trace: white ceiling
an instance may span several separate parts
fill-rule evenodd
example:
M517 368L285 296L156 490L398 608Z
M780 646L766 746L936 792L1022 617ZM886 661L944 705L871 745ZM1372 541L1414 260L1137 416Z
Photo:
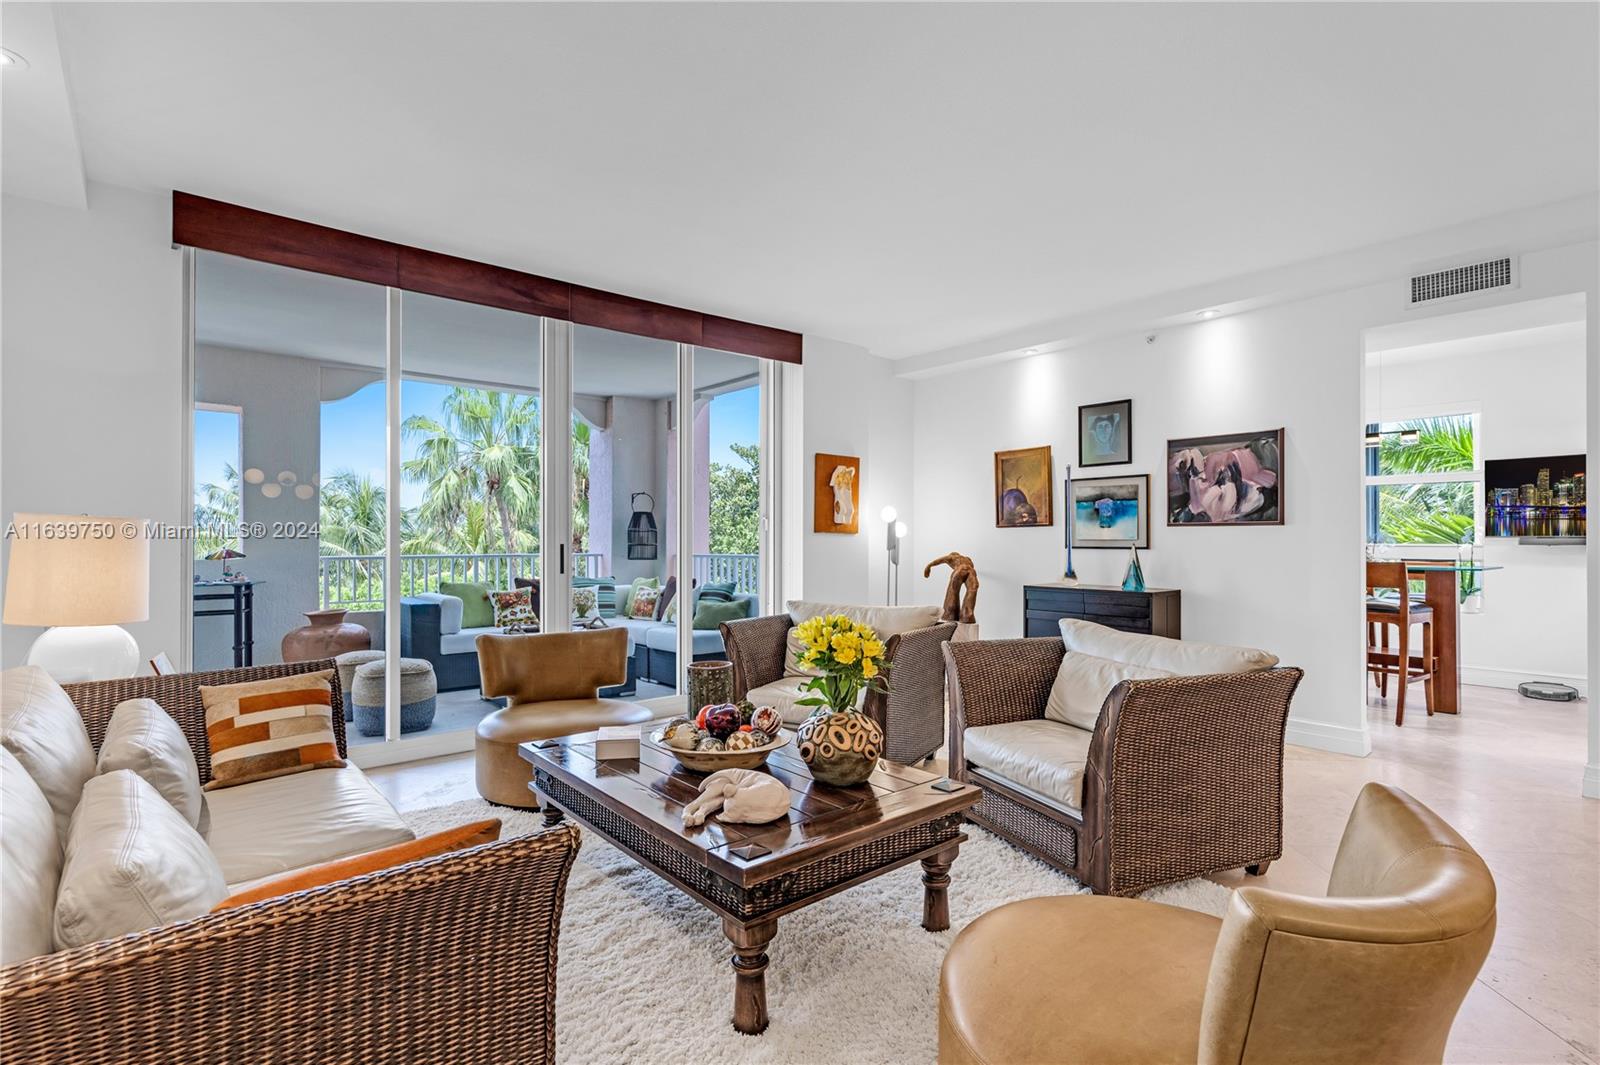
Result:
M1020 327L1597 190L1600 9L1592 4L833 4L829 5L241 4L57 4L55 25L88 178L141 188L186 190L623 292L862 344L887 357L914 355L1012 332ZM15 152L27 152L7 107L4 167L8 192Z

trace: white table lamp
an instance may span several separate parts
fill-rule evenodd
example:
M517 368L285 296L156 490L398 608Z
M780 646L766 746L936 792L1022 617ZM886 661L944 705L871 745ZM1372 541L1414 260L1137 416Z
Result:
M18 513L14 517L3 616L7 625L50 626L31 646L26 661L45 670L60 683L120 678L134 675L140 661L138 644L120 624L149 619L149 548L140 519Z

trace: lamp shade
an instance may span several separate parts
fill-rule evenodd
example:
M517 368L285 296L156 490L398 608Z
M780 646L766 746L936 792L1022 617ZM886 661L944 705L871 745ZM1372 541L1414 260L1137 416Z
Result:
M149 619L149 545L140 519L18 513L14 517L3 614L5 624L41 626L82 626L115 625Z
M655 560L658 555L658 530L654 520L652 511L654 500L649 493L639 492L632 495L630 502L635 508L627 527L627 557L631 560ZM636 501L641 495L650 500L650 507L639 508Z

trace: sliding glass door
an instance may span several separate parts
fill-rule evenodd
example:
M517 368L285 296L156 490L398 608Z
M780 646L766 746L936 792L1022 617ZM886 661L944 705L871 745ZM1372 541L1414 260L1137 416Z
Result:
M205 252L194 252L191 475L196 526L191 668L204 669L339 657L350 749L366 765L471 748L473 727L502 701L482 696L475 641L483 633L618 627L628 630L626 669L605 695L641 701L681 692L688 662L726 657L719 624L764 611L772 521L766 360Z

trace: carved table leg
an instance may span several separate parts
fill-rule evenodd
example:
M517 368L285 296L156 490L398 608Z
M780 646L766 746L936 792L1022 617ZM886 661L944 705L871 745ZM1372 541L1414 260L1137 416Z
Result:
M743 925L724 918L724 930L735 951L732 960L735 976L734 1010L733 1025L738 1032L754 1035L762 1033L767 1027L769 1019L767 1010L764 973L769 960L764 950L775 935L777 922L775 918Z
M541 796L542 803L543 823L544 827L553 827L559 824L564 818L564 812L552 803L548 798Z
M943 931L950 927L948 899L948 888L951 880L949 871L958 854L958 845L952 846L922 860L924 872L922 880L925 887L924 908L922 926L929 931Z

